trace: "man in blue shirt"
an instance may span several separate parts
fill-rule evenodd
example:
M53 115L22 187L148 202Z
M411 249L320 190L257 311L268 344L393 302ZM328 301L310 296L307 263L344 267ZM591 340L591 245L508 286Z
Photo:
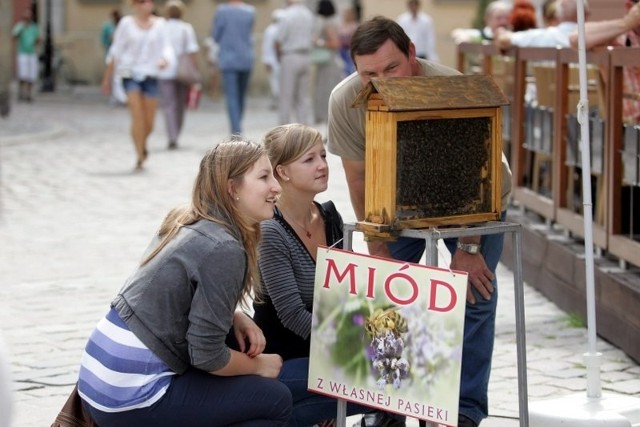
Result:
M241 125L244 109L246 94L254 60L254 52L252 35L255 21L255 7L247 4L240 0L228 0L227 4L221 4L216 10L213 24L212 37L219 46L219 57L218 62L222 75L223 90L225 94L227 110L231 128L231 135L241 135L242 131Z

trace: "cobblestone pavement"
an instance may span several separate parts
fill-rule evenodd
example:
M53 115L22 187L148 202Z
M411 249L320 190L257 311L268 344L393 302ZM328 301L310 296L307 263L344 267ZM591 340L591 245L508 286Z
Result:
M10 117L0 122L0 328L10 351L14 393L14 427L49 426L75 381L82 349L89 333L137 262L164 214L174 205L187 202L201 155L225 136L228 126L222 101L203 100L200 110L189 112L179 150L167 151L163 120L159 114L150 142L149 157L144 173L133 173L134 153L128 134L128 115L125 108L111 106L92 88L70 94L40 95L33 104L16 104ZM586 349L586 328L572 326L572 318L525 284L529 401L553 398L586 390L586 382L582 354ZM518 426L518 411L513 274L501 265L498 273L501 288L490 396L491 416L482 426ZM640 367L618 349L599 339L597 349L603 353L601 378L604 391L640 397ZM257 139L278 120L274 111L269 110L267 99L250 98L245 123L247 137ZM329 191L320 198L333 200L347 221L354 220L339 159L328 155L332 174ZM356 238L354 249L364 251L364 244Z

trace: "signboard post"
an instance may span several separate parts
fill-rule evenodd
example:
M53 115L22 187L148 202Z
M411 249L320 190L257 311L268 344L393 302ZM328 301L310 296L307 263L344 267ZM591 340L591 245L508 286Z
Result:
M453 426L457 424L467 273L363 255L335 249L319 248L317 257L309 375L309 390L361 405L441 424Z

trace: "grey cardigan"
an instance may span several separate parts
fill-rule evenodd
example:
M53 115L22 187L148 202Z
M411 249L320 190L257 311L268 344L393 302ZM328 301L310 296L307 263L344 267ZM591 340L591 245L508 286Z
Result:
M190 366L209 372L225 367L230 358L230 350L225 344L226 337L232 326L234 312L240 297L247 268L246 254L240 242L222 226L205 219L188 226L183 227L171 241L147 264L138 268L128 280L112 303L113 307L135 335L176 373L181 374ZM157 236L148 249L153 250L159 241Z

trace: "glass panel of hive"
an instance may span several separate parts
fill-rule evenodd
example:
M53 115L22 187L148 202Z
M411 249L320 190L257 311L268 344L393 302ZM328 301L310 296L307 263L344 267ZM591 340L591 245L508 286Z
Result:
M438 217L491 212L491 151L491 119L486 117L476 118L428 120L424 121L406 121L398 123L397 186L396 198L397 208L396 216L399 220L429 217Z

